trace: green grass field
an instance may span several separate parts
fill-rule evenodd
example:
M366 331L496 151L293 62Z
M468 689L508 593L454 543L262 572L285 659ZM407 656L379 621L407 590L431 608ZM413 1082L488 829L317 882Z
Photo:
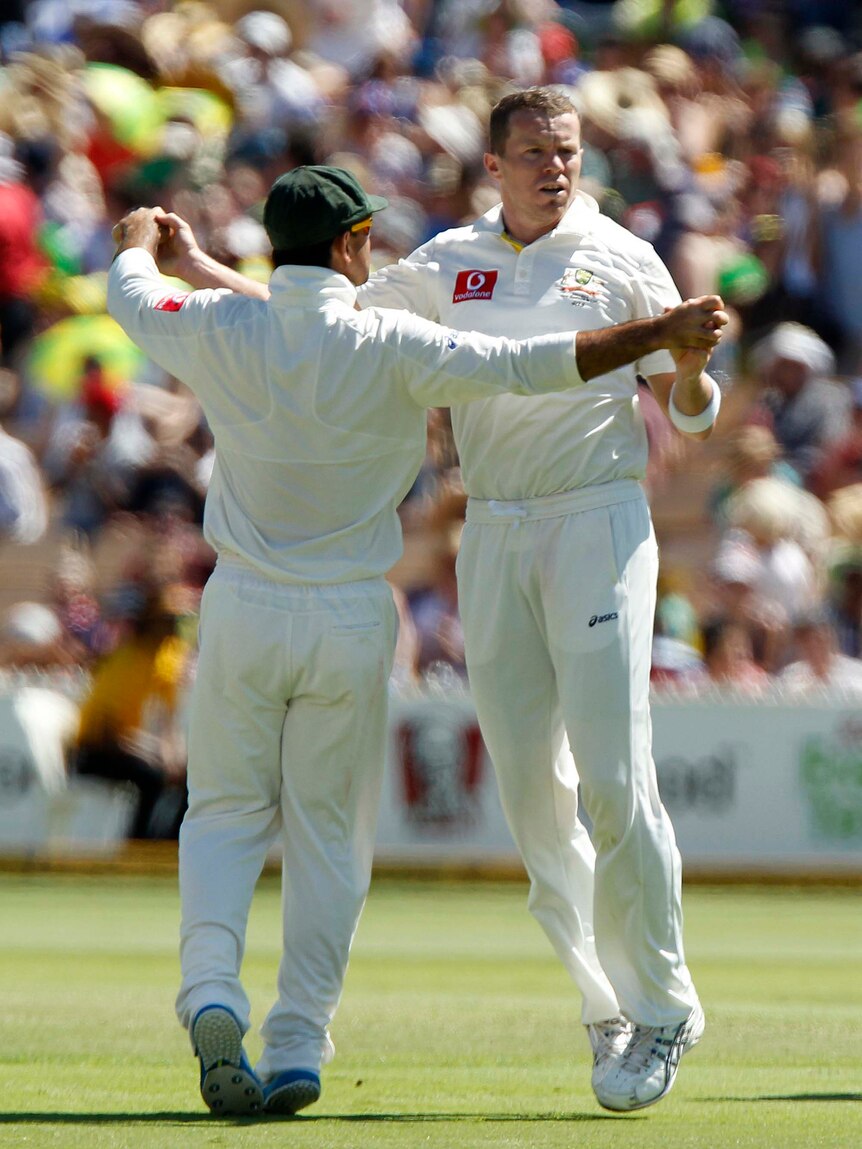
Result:
M708 1027L703 1043L685 1059L674 1091L663 1104L635 1115L611 1115L598 1108L589 1089L589 1054L574 992L525 906L525 885L376 882L361 925L334 1035L339 1055L325 1074L323 1097L305 1116L289 1121L217 1121L206 1112L197 1093L196 1063L171 1011L177 980L177 899L171 879L0 875L2 1011L0 1146L150 1149L155 1147L288 1146L303 1149L530 1147L665 1149L748 1147L858 1149L862 1140L862 891L691 888L685 896L689 959L707 1011ZM279 918L277 884L265 877L253 912L245 974L259 1024L268 1005L278 956ZM252 1058L260 1047L254 1032L247 1041Z

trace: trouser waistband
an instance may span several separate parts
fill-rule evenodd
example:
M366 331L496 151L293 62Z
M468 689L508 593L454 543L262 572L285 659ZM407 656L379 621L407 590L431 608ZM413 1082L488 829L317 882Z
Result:
M333 598L372 598L392 593L384 576L337 583L325 582L294 582L271 577L244 558L231 552L222 552L218 555L215 571L219 577L241 582L246 586L273 591L281 595L292 595L298 598L314 595L328 595Z
M583 488L578 488L558 494L515 501L468 499L466 513L466 522L500 524L501 522L551 518L630 501L640 500L645 497L640 483L632 478Z

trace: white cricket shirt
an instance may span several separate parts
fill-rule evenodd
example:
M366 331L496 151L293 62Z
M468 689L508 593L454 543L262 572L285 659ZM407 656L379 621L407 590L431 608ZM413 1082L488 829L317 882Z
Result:
M355 311L356 290L345 277L320 268L280 267L273 273L267 302L219 289L177 294L161 280L154 260L144 249L130 249L117 256L108 275L108 310L130 336L163 369L187 383L199 399L214 436L216 458L205 507L204 536L219 553L239 557L270 578L285 582L338 583L382 576L400 557L403 542L396 507L413 483L425 454L425 408L480 399L509 390L525 395L581 384L571 332L521 343L456 332L400 311Z
M600 213L595 200L579 191L558 228L523 248L506 238L499 204L471 225L443 232L403 260L376 273L357 295L362 306L401 307L456 328L519 338L544 333L598 329L658 314L679 302L679 292L652 247ZM647 460L646 433L638 406L636 376L675 371L669 352L660 352L595 379L575 391L553 394L533 403L511 395L500 395L452 409L452 420L466 491L475 498L509 500L545 496L625 478L643 479Z

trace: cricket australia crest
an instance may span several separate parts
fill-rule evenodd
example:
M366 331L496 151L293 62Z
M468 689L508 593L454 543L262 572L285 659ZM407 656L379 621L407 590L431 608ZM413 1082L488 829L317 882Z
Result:
M569 267L565 271L558 285L559 296L574 306L584 306L592 300L601 298L604 294L605 282L591 270L584 268Z

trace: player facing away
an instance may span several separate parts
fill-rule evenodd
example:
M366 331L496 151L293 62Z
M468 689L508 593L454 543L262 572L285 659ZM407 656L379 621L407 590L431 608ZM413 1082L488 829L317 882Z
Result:
M636 371L646 378L657 401L680 431L697 439L709 435L719 409L720 391L705 372L709 352L649 355L576 391L546 396L532 405L505 394L452 408L452 421L468 503L458 563L458 587L468 675L482 733L496 770L503 806L531 881L529 905L583 995L582 1015L594 1053L592 1084L599 1103L611 1110L635 1110L659 1101L672 1087L681 1055L700 1039L705 1023L683 950L680 859L670 821L660 800L651 748L649 677L659 555L643 487L648 445L636 395ZM406 258L374 275L358 294L362 306L402 307L436 321L493 334L526 334L601 327L660 313L680 296L652 247L600 213L594 200L577 189L582 155L579 118L568 97L548 89L531 89L505 96L492 111L485 167L500 191L501 203L472 224L442 233ZM591 839L578 816L580 800L592 823Z
M188 769L189 805L180 835L181 983L176 1009L200 1061L202 1097L217 1114L293 1113L319 1098L321 1067L334 1053L328 1029L341 993L353 934L367 893L385 751L387 687L395 643L396 613L385 576L402 547L397 508L425 457L425 407L472 402L509 391L527 396L573 388L659 346L712 348L726 319L717 296L689 302L668 313L594 333L552 333L523 342L466 334L399 311L355 310L356 288L369 277L371 218L386 202L366 194L347 171L309 166L289 173L274 184L263 213L276 265L265 300L244 294L248 283L203 255L185 221L152 208L133 211L114 229L120 246L109 276L109 311L150 357L196 392L214 435L216 460L206 503L204 531L219 556L201 607L199 663L191 702ZM277 842L283 853L283 949L276 1001L263 1024L263 1055L253 1070L242 1049L251 1009L240 979L249 907L267 853ZM239 289L172 293L159 278L156 259L194 284L219 283Z

